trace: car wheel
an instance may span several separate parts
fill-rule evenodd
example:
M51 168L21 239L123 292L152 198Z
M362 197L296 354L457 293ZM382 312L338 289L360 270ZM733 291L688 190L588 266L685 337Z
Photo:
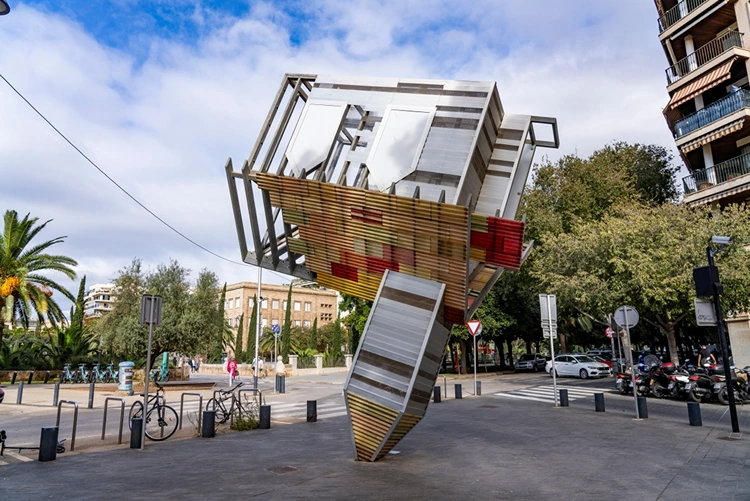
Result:
M589 375L586 369L581 369L580 373L579 371L579 377L580 375L581 379L586 379L590 376Z

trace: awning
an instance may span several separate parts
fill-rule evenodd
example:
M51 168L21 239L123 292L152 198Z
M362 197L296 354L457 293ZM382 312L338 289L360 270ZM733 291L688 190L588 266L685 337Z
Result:
M702 199L697 200L693 202L689 202L690 205L701 205L710 203L720 199L722 199L741 192L750 191L750 184L746 184L736 187L730 190L720 192Z
M731 67L737 57L728 60L721 65L702 77L679 89L672 97L668 105L669 107L674 108L691 99L718 84L730 78L731 74Z
M716 130L699 137L691 141L680 147L681 153L687 153L719 138L727 135L741 129L743 126L745 118L743 117L728 124Z
M684 117L678 108L671 108L669 104L668 104L663 110L663 114L667 122L669 129L672 130L674 129L674 123Z

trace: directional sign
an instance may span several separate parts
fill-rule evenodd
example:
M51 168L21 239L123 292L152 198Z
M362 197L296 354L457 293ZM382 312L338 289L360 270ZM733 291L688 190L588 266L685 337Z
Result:
M555 294L540 294L539 297L540 301L541 323L543 331L543 337L546 339L557 339L557 321L556 298Z
M615 333L615 332L611 327L607 327L605 330L605 334L608 338L612 339Z
M272 324L271 330L274 335L277 336L280 334L280 325L278 324L274 324L273 326Z
M639 314L632 306L624 305L617 309L614 317L616 322L618 326L631 328L637 325L639 320Z
M474 336L480 335L482 331L482 325L480 321L478 320L472 320L467 323L467 325L468 329L471 335Z
M717 324L713 301L709 299L696 298L694 301L696 317L696 322L698 326L716 326Z

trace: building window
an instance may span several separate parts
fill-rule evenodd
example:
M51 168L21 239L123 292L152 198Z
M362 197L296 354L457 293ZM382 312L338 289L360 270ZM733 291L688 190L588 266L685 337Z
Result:
M299 325L300 327L300 320L295 320L294 323L294 325L298 327Z
M275 310L279 309L279 301L277 300L273 300L272 303L272 309L276 309Z
M240 321L240 317L238 317L240 316L236 317L235 322L235 327L239 327Z
M251 297L248 301L248 307L251 308L254 306L254 301Z
M305 319L303 323L304 327L309 328L311 325L310 321Z
M312 306L310 302L305 302L305 306L304 311L306 312L310 312L311 310L311 306Z
M267 299L263 299L262 304L261 302L261 307L264 309L268 308L268 301Z
M285 299L283 302L283 309L286 310L287 308L288 303Z
M241 308L241 304L240 297L236 297L235 300L235 304L236 308Z
M276 319L272 319L271 323L272 327L274 325L276 325L280 322Z
M234 300L230 298L228 301L228 308L231 309L234 307Z
M267 319L263 318L261 320L261 325L263 328L267 327Z
M301 302L297 301L295 301L294 304L294 311L301 311Z

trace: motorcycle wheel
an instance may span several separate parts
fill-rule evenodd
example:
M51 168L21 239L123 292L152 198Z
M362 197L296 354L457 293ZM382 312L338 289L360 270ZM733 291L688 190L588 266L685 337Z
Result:
M717 399L721 405L727 405L729 404L728 393L727 389L725 386L717 395Z
M627 385L627 382L623 382L619 388L618 390L621 395L626 395L629 393L629 389Z
M691 389L689 393L689 397L692 401L700 403L702 400L702 396L693 389Z
M655 384L652 389L652 395L656 398L663 398L665 394L664 389L664 388L657 384Z

